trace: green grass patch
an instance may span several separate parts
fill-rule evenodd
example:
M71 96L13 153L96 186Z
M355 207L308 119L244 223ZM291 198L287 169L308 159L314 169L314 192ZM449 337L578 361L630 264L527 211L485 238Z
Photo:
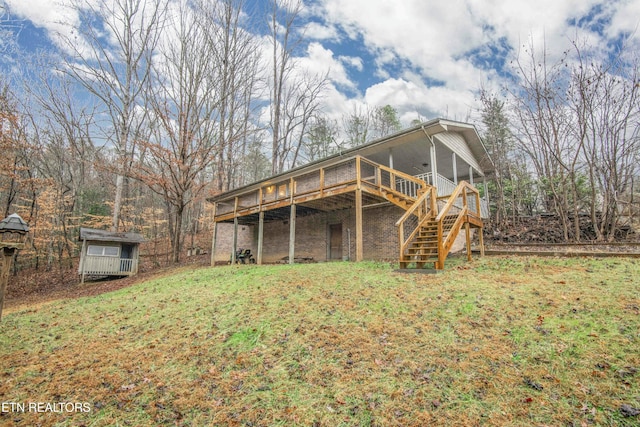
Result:
M621 411L622 404L640 409L640 323L639 262L626 259L584 259L487 257L469 263L452 261L442 274L398 274L389 265L377 263L339 263L267 266L229 266L185 271L91 298L59 301L5 315L0 334L0 400L4 402L86 402L91 411L36 412L6 411L0 414L0 424L76 426L151 425L328 426L459 425L591 425L636 426L640 418Z

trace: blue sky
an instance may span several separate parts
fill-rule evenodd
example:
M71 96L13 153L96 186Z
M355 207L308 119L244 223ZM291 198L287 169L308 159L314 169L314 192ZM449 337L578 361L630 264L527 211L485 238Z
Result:
M590 44L604 51L625 37L632 35L630 48L639 51L640 0L437 0L305 0L303 23L306 44L299 54L304 65L314 71L329 71L331 82L323 102L326 114L337 119L356 108L390 104L398 110L405 125L417 117L428 119L439 117L464 120L478 107L478 91L481 86L497 92L503 85L511 63L523 46L532 40L540 50L544 42L550 60L557 59L576 37L588 40ZM18 34L18 43L27 54L35 54L37 49L46 49L56 53L55 31L68 31L62 22L77 22L77 14L63 5L71 0L0 0L4 7L2 26ZM4 69L10 69L15 57L0 50L0 60Z

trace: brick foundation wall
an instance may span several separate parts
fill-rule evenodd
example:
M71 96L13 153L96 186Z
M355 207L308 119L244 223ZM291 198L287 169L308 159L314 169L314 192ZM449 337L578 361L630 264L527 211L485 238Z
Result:
M388 205L374 208L364 209L363 214L364 258L372 260L399 261L399 250L398 229L395 225L396 221L401 218L405 211L400 208L393 205Z
M218 223L217 235L215 253L214 257L216 262L226 262L230 260L233 244L233 231L234 225L231 223ZM238 235L237 248L251 249L255 256L257 248L257 244L254 244L254 226L240 225L238 227ZM257 236L257 231L255 233Z
M327 261L329 254L329 226L333 224L342 224L342 259L355 259L356 250L355 219L355 208L296 217L295 257L309 257L316 261ZM363 209L363 255L365 260L374 260L397 261L399 252L398 232L395 223L405 211L392 205L385 205L379 207ZM290 225L288 219L279 221L265 222L263 240L263 262L268 263L280 262L289 255L289 235ZM233 224L220 223L218 227L218 234L215 261L228 261L231 252L233 233ZM249 248L257 256L258 226L238 226L238 247Z

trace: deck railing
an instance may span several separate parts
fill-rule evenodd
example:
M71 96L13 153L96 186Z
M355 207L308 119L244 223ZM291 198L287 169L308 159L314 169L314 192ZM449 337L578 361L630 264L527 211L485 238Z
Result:
M436 191L435 187L429 186L427 190L424 190L420 196L416 201L395 224L398 228L400 247L400 259L409 245L413 240L423 224L435 218L438 212Z
M91 275L125 275L136 274L138 267L138 260L115 257L101 256L95 256L85 255L82 262L80 274Z
M258 188L228 199L217 202L216 213L216 221L223 221L239 216L248 215L297 203L318 199L336 194L353 191L359 186L364 189L368 188L404 194L407 198L415 198L407 188L398 186L397 182L404 182L411 183L410 188L422 188L425 184L420 179L374 162L360 156L353 156L335 164L280 180L266 182Z
M437 173L435 179L433 178L433 174L430 172L416 175L414 177L424 181L428 184L436 187L438 196L441 200L447 198L455 191L457 184L445 177ZM396 184L398 188L400 188L410 196L415 197L418 193L418 189L413 182L406 181L400 178ZM480 202L480 210L482 218L488 218L490 214L489 207L487 200L481 197Z
M471 218L477 218L479 222L481 211L481 204L478 190L473 186L465 181L461 181L449 197L447 201L440 210L435 220L438 224L438 269L444 268L444 262L462 225L467 223L467 227Z

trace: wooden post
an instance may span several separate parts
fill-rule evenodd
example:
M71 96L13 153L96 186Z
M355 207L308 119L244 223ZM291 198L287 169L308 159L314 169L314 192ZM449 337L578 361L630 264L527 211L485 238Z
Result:
M231 260L231 264L235 264L237 260L236 259L237 244L238 236L237 237L238 229L238 218L234 217L233 239L232 248Z
M444 259L443 230L443 222L442 220L438 222L437 234L438 254L438 260L436 263L436 269L440 270L444 268Z
M431 206L432 214L434 218L437 217L438 213L437 198L437 191L436 187L432 186L430 190L431 192Z
M264 211L261 210L259 213L258 239L257 256L257 263L258 265L262 265L263 253L263 245L264 223Z
M83 243L81 253L80 267L81 273L81 284L84 284L85 280L85 257L87 256L86 251L86 239L83 239Z
M362 196L362 192L359 183L355 193L356 227L356 261L359 262L363 260L363 211Z
M462 192L463 202L463 207L467 209L467 218L465 218L465 228L466 240L467 256L467 260L472 261L471 250L470 226L468 219L468 206L467 191L465 187Z
M469 222L465 222L466 243L467 249L467 260L470 261L472 260L471 248L470 227Z
M356 261L359 262L363 260L363 211L361 181L361 160L360 156L356 156L356 189L355 194L356 236Z
M16 250L15 248L4 247L0 249L1 253L0 266L0 321L2 317L2 312L4 304L5 295L11 267Z
M404 257L404 250L403 252L404 246L404 222L403 222L399 225L398 229L399 243L400 255L399 259L402 260Z
M211 251L211 257L210 262L212 267L215 266L215 262L216 248L217 234L218 224L214 219L213 228L212 244Z
M213 203L213 227L212 242L211 249L210 264L212 267L215 266L215 254L216 250L217 230L217 223L215 220L216 213L217 209L217 203Z
M291 203L290 222L290 228L289 251L289 264L294 264L295 254L295 234L296 212L296 205Z

